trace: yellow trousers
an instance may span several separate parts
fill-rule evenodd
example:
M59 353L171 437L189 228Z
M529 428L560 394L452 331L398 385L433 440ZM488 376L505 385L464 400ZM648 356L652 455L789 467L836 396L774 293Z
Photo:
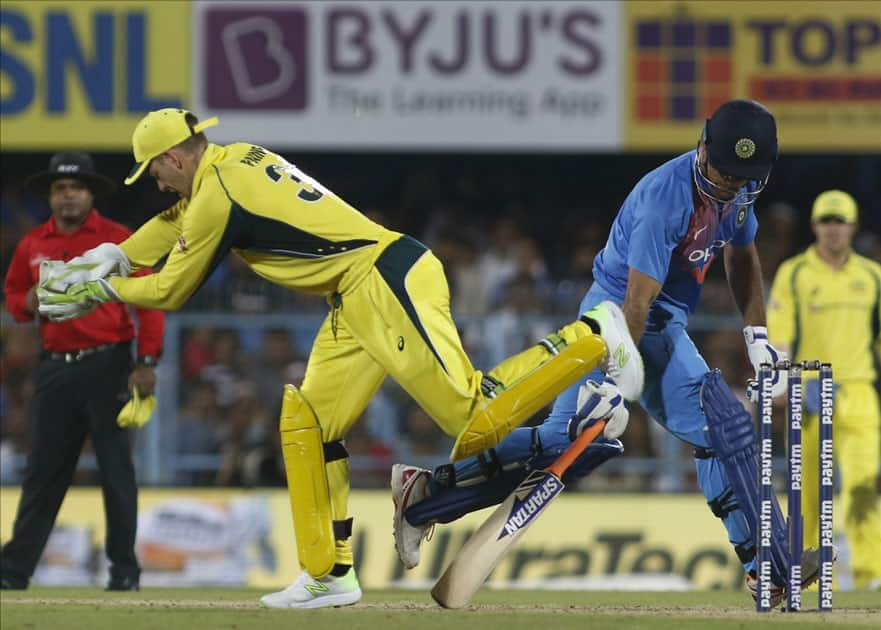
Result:
M858 589L865 587L871 580L881 578L881 503L876 485L881 461L881 418L877 394L873 386L867 383L841 384L836 394L833 422L833 450L840 477L841 497L840 513L834 515L835 523L843 523L850 548L854 586ZM805 414L803 433L803 506L805 546L818 546L818 416Z
M463 429L477 404L483 401L481 386L484 374L474 369L464 350L450 311L449 290L441 263L434 255L415 239L404 237L388 247L362 282L349 292L331 299L332 310L321 326L312 349L301 390L302 396L311 404L320 424L325 442L343 439L354 422L359 418L386 375L391 376L437 423L448 435L455 436ZM549 358L550 354L543 346L535 346L503 362L489 373L495 380L510 384L536 368ZM334 521L347 518L349 482L348 460L342 459L327 464L328 480ZM560 329L557 334L568 343L592 333L586 323L577 321ZM352 551L348 541L336 541L336 563L352 564Z

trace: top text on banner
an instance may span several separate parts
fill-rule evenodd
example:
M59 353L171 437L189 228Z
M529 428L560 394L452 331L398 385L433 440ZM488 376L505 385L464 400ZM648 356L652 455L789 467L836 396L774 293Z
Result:
M751 98L763 103L776 115L782 151L877 151L881 143L881 3L843 0L834 3L834 10L824 11L818 3L789 1L761 2L709 2L660 0L655 2L627 2L624 23L628 60L624 71L629 80L625 119L627 149L692 149L703 120L721 103L732 98Z
M85 1L69 2L4 2L0 11L0 112L3 128L2 149L30 150L74 148L97 149L128 149L133 128L144 112L158 108L186 104L189 90L190 6L188 2L132 0L128 2Z

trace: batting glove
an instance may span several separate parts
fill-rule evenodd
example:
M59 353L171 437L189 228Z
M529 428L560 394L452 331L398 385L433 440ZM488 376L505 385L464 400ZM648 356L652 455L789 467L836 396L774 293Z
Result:
M748 382L746 394L749 400L754 403L758 401L758 375L761 364L766 363L774 364L779 361L787 360L787 354L774 348L769 342L766 327L748 326L743 329L749 359L755 371L756 379ZM787 383L787 372L782 370L772 370L772 377L771 396L775 398L781 395L786 391Z
M625 405L623 396L614 381L607 378L602 384L589 380L579 388L576 407L576 413L569 421L568 431L570 439L574 440L579 435L587 428L602 419L608 419L602 435L609 439L614 439L622 435L626 428L629 420L629 411Z

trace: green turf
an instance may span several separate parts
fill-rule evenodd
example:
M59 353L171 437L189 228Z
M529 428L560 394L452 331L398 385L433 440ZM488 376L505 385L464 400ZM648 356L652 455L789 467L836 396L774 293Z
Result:
M818 628L829 625L863 628L881 628L881 596L877 593L835 593L835 612L821 614L815 611L792 614L776 612L762 616L753 611L746 592L637 593L612 592L481 591L469 607L458 612L438 609L424 591L369 591L358 606L314 611L278 611L261 609L257 601L262 591L247 589L146 589L138 593L106 593L98 589L68 588L35 588L22 592L3 592L0 596L0 624L3 630L52 628L78 630L186 630L213 629L271 630L278 629L400 630L408 628L431 630L464 630L472 628L501 628L508 630L605 629L750 629L784 625L790 628ZM805 593L805 606L815 606L816 593Z

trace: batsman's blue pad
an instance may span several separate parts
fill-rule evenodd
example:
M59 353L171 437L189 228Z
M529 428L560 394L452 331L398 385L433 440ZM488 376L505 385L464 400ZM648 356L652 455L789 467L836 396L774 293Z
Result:
M756 435L752 418L724 380L719 370L712 370L706 376L701 391L701 402L706 418L712 449L722 464L737 502L748 523L751 539L756 541L759 525L759 502L758 463L756 445ZM776 496L772 496L772 536L771 540L772 580L778 587L785 584L788 566L787 529Z
M420 525L431 522L446 523L452 522L468 513L501 503L523 480L529 472L549 466L560 455L548 452L537 455L521 467L500 472L497 476L475 483L436 490L432 496L409 507L405 513L406 520L413 525ZM562 481L566 484L585 476L606 461L623 453L624 447L620 440L610 440L600 437L587 447L564 474Z
M747 572L755 570L756 557L755 538L751 535L747 519L731 487L722 461L707 449L698 449L695 454L696 470L700 487L713 514L721 520L727 531L729 540L733 546L736 554Z

